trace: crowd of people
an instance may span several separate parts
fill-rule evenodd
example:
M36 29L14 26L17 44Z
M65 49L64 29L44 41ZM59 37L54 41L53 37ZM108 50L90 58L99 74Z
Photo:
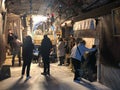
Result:
M67 39L59 38L57 43L56 46L56 50L57 58L59 63L58 66L64 66L62 65L68 66L72 66L72 68L74 72L74 79L72 79L76 82L79 82L81 79L80 71L81 67L81 65L85 60L89 62L87 64L87 66L94 72L92 73L96 73L96 56L97 49L95 45L90 49L85 46L86 42L82 38L78 38L76 39L72 37L69 39ZM23 77L26 71L26 79L29 79L30 77L30 68L33 57L33 51L35 47L33 42L31 36L26 36L23 41L23 43L18 39L17 35L13 34L10 29L8 36L8 44L10 45L10 49L12 56L12 66L14 66L15 59L16 55L18 55L19 61L19 66L21 66L21 57L22 56L23 63L22 66L22 74L21 72L22 77ZM47 35L44 35L44 37L41 43L40 42L39 50L38 48L39 53L38 57L40 56L42 57L43 67L43 72L40 74L45 75L51 76L50 75L50 55L53 50L53 46L51 41ZM89 53L88 57L86 60L84 57L84 55L87 50ZM22 55L21 55L20 54L21 48L22 46Z

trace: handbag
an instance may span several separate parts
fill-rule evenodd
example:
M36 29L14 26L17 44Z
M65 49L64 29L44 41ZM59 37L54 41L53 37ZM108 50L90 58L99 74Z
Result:
M81 53L79 47L78 49L78 45L77 47L78 51L81 56L81 63L84 63L85 59L83 55Z

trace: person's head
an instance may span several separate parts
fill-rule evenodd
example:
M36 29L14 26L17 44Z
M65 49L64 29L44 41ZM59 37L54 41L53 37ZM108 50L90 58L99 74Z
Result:
M71 41L74 42L75 40L75 38L71 38ZM79 38L80 40L82 39L80 38Z
M62 37L61 39L60 37L59 41L63 41Z
M86 41L85 40L81 40L80 44L81 42L81 44L86 45Z
M31 36L26 36L25 41L28 42L32 42L32 40Z
M44 36L44 38L47 38L48 37L46 33Z
M82 40L82 38L78 38L75 40L76 44L79 44Z
M95 48L96 46L97 45L92 45L92 48Z
M13 29L8 29L9 34L13 33L12 30Z
M67 26L67 23L65 23L65 26Z
M13 38L18 39L18 36L16 35L13 36L15 37Z

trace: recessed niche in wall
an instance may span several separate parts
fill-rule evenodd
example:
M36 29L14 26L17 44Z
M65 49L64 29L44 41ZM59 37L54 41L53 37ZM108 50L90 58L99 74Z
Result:
M120 7L118 8L116 8L112 10L112 21L113 23L112 22L113 26L113 35L116 36L120 36Z

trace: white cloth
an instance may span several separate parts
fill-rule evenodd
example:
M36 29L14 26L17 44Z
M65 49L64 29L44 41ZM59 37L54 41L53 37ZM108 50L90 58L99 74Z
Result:
M61 42L58 42L57 47L57 55L58 57L65 56L65 45L63 41L59 41Z

